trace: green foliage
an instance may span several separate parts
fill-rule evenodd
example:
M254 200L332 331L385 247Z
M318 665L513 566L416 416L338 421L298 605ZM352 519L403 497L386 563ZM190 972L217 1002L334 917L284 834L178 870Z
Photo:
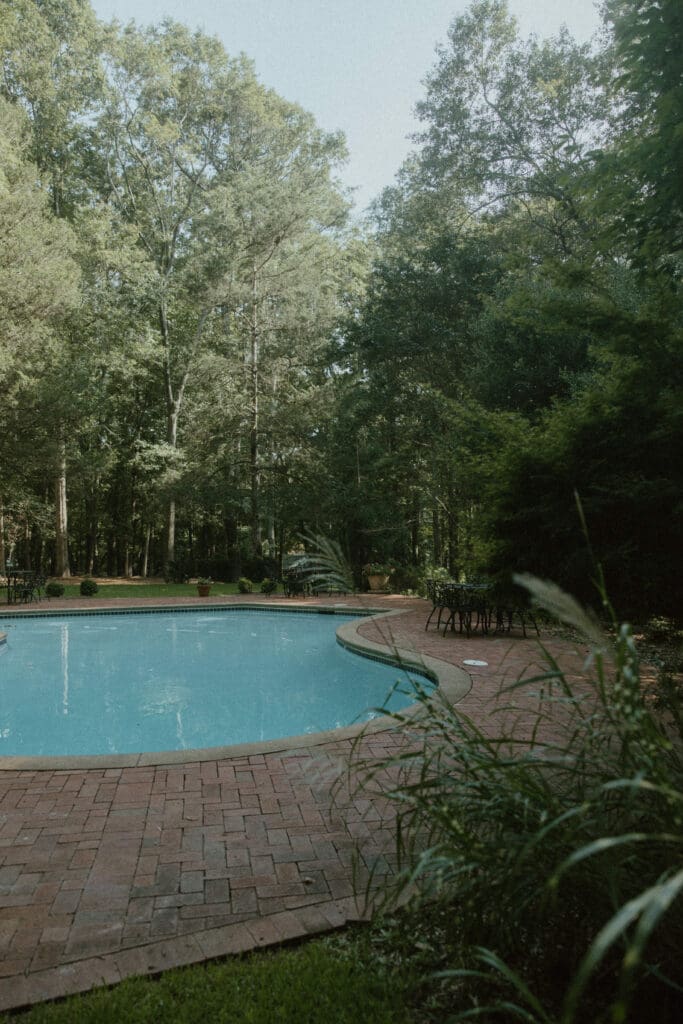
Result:
M352 592L355 588L351 568L339 544L325 536L312 533L302 536L307 548L306 554L299 560L300 567L311 587L333 591Z
M416 593L421 591L423 576L423 570L418 566L404 565L394 566L392 573L392 585L395 590L402 593L409 592Z
M602 156L599 183L603 203L619 203L622 222L633 233L639 265L648 273L655 267L680 278L680 258L683 251L683 182L680 169L683 164L683 139L680 129L683 118L683 83L680 72L680 55L683 49L683 14L678 0L607 0L604 8L607 19L613 30L619 75L617 82L622 103L619 121L620 131L613 148Z
M91 578L84 578L80 584L79 591L82 596L93 596L99 591L99 587L96 581Z
M239 592L243 594L253 593L253 584L251 580L245 577L240 577L237 584Z
M277 589L278 584L277 580L266 577L261 582L260 587L261 593L268 594L274 593Z
M0 252L0 306L3 326L0 344L0 378L7 401L7 387L16 384L17 377L38 372L42 363L49 359L51 337L78 300L78 269L74 260L75 240L73 233L52 216L46 198L36 183L37 170L29 161L26 125L18 110L12 107L0 94L0 237L4 240Z
M46 584L45 591L47 596L56 598L64 596L65 591L65 585L56 581L50 581Z
M390 575L394 569L389 563L375 562L371 562L365 564L362 568L362 572L364 576L375 575Z
M332 538L355 569L370 561L443 566L453 575L531 568L581 592L586 563L573 509L573 492L581 492L596 549L621 606L629 613L682 615L674 558L683 509L681 346L680 4L674 0L607 0L605 34L591 45L578 45L564 30L552 39L520 39L504 0L477 0L454 19L419 101L419 146L376 206L377 233L344 230L346 203L333 175L345 151L343 138L319 130L308 113L262 87L248 59L228 57L220 42L170 21L148 28L101 25L85 0L0 0L0 237L0 305L2 309L0 445L8 536L34 551L68 551L93 574L156 573L181 582L200 572L222 579L270 577L303 529ZM52 479L68 483L70 534L54 514ZM315 571L335 571L329 550Z
M143 598L173 597L178 598L196 596L196 584L150 583L134 583L98 584L98 599ZM236 583L226 584L212 583L212 593L218 596L229 595L235 595L238 591ZM64 595L67 599L78 598L80 594L80 586L75 584L66 584Z
M519 579L540 607L581 633L592 650L583 679L569 678L546 651L547 670L509 685L500 709L501 724L483 730L437 695L419 694L425 717L404 722L416 747L388 762L356 765L363 786L378 789L397 803L397 852L403 865L397 891L415 890L414 907L405 926L438 950L433 963L451 1020L509 1014L537 1024L561 1021L655 1019L672 1024L679 1017L678 952L683 941L683 873L680 868L683 845L683 725L679 693L664 709L655 707L644 692L632 629L614 623L611 641L580 605L553 585L526 576ZM527 726L510 727L508 709L517 693L533 688L539 702Z
M170 561L167 565L165 575L166 582L173 583L184 583L188 581L191 575L187 565L181 560L176 559Z

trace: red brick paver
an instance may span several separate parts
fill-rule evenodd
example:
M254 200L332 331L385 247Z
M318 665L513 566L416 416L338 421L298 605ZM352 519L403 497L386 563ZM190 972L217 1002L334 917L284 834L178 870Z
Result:
M3 770L0 760L0 1011L178 965L276 943L337 927L363 913L354 896L354 883L362 887L371 870L379 880L394 867L391 805L359 795L336 800L331 795L352 750L346 739L301 749L148 767L48 770ZM501 683L533 672L541 663L538 642L515 635L483 637L423 631L428 607L419 599L347 598L349 605L404 610L404 615L363 623L359 632L373 640L427 654L460 666L467 657L488 661L487 667L469 669L474 684L461 707L484 726L492 712ZM362 753L375 756L391 755L402 740L393 732L382 732L363 738ZM566 642L553 641L548 645L574 671L579 671L585 654ZM49 610L74 606L73 602L51 601ZM522 722L526 697L517 698ZM125 600L126 607L146 603ZM223 598L209 603L237 603Z

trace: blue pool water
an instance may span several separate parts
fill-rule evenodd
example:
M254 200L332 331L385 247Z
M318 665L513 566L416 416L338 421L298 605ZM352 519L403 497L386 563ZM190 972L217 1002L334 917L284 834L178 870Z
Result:
M0 630L7 633L7 644L0 646L0 755L65 755L126 753L199 748L273 739L336 728L368 719L381 707L396 711L412 702L410 683L400 669L353 654L336 643L335 629L352 616L223 610L215 612L113 614L0 621ZM392 691L397 682L402 692Z

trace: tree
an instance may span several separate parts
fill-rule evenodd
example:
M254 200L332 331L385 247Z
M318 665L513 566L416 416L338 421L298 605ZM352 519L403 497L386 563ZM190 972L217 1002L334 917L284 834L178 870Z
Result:
M230 61L217 41L169 22L143 33L130 27L124 31L112 53L109 68L110 96L100 128L107 157L108 200L127 224L134 225L152 272L147 315L160 341L166 411L166 442L171 460L177 451L181 410L201 353L216 343L226 328L246 331L249 348L250 459L252 479L252 521L258 530L259 365L262 334L273 318L282 320L282 303L277 293L269 295L264 283L271 272L280 289L288 273L284 254L294 266L316 235L338 221L343 207L329 177L332 165L342 154L341 139L318 132L309 116L259 86L247 60ZM168 503L165 564L173 560L176 506L172 495Z
M614 35L618 71L615 84L621 111L613 144L602 155L599 182L603 204L618 204L620 212L617 229L635 242L640 267L666 269L680 276L680 261L666 267L671 257L680 256L683 245L683 138L680 127L683 122L683 78L681 74L681 53L683 49L683 10L678 0L607 0L604 13Z
M610 110L603 79L603 61L592 54L589 45L578 46L565 30L552 40L519 42L505 0L477 0L449 29L449 45L440 49L437 66L427 79L427 94L416 108L426 127L418 137L422 147L414 174L419 188L448 195L453 213L461 221L460 206L464 204L468 216L510 209L525 212L529 222L542 226L547 246L563 257L573 252L591 230L590 213L583 201L583 179L594 163L591 152L602 135Z
M27 444L26 431L32 416L33 394L54 366L59 347L58 333L65 316L78 300L79 273L74 259L75 239L68 226L52 217L44 194L36 184L36 170L25 157L27 145L25 120L18 111L0 96L0 385L3 391L3 429L0 433L0 457L3 463L3 480L22 503L25 492L27 468L36 466L35 444Z
M73 258L74 236L67 226L52 217L44 195L36 183L36 172L26 155L28 143L25 119L7 101L0 97L0 313L2 320L0 339L0 378L6 396L24 365L37 357L52 335L55 324L77 302L79 274Z

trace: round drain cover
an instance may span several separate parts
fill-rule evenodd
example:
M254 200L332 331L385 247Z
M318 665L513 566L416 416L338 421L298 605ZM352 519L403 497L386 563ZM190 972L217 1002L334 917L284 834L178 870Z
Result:
M463 661L463 665L479 667L488 667L488 662L482 660L472 659L467 659Z

